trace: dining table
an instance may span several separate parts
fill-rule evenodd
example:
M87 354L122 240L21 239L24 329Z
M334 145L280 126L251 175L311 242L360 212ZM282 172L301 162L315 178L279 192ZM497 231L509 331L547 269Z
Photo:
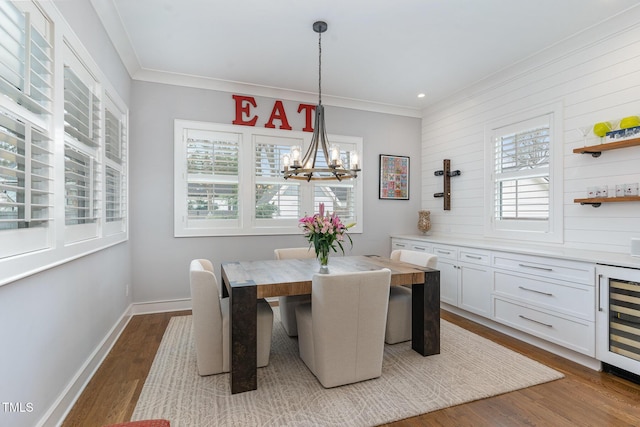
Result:
M257 389L257 301L263 298L311 294L313 275L319 274L319 262L315 259L287 259L285 260L264 260L223 262L221 266L222 296L230 298L230 355L231 393L235 394ZM329 273L347 273L377 270L387 267L391 272L391 286L412 286L412 334L411 345L413 350L424 356L440 354L440 271L374 255L330 257Z

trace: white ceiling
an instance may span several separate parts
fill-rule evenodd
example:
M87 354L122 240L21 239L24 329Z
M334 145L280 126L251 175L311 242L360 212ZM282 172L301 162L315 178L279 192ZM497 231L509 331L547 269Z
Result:
M323 100L336 98L419 110L519 61L639 4L638 0L326 0L319 1L283 0L91 0L133 78L144 79L149 76L180 79L195 76L232 91L245 88L245 93L260 94L259 90L283 89L318 96L318 35L311 29L314 21L325 20L329 28L322 38L322 86ZM427 95L422 100L416 96L421 92Z

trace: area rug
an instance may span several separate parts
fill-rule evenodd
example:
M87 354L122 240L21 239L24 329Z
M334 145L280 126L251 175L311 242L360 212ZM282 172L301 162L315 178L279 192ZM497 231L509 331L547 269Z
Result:
M271 357L268 367L258 369L258 390L230 395L230 374L201 377L197 374L191 316L174 317L167 328L131 419L164 418L170 420L172 427L253 426L373 426L563 378L562 374L528 358L441 319L441 355L423 357L412 350L408 342L385 347L381 378L325 390L299 357L297 339L288 337L279 321L279 313L275 307Z

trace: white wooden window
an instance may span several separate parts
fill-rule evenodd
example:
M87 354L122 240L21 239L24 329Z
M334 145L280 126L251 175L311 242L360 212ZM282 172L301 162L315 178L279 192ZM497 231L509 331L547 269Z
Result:
M301 217L318 211L318 204L323 201L328 211L336 211L346 223L358 223L351 232L361 232L362 204L361 178L341 182L284 180L282 176L282 155L289 152L292 145L309 146L311 133L176 120L175 125L175 185L174 189L175 233L176 237L195 236L241 235L262 234L299 234L298 221ZM343 157L353 150L362 151L362 138L330 136L331 140L340 144Z
M285 138L277 136L261 135L254 135L255 161L255 194L254 219L266 225L283 224L292 224L300 218L301 188L299 183L294 181L285 181L282 177L282 156L290 151L290 147L294 145L302 145L304 141L300 138Z
M64 119L65 141L65 223L68 227L65 233L65 241L69 243L99 236L99 220L102 216L102 164L100 154L101 133L100 124L101 110L98 84L93 75L76 55L69 45L65 45L64 74Z
M126 184L127 172L126 144L127 138L127 129L126 114L120 110L116 104L110 97L106 95L105 100L104 118L105 164L105 214L104 234L109 235L124 231L126 226L127 198Z
M31 2L20 2L16 4L6 1L0 1L0 90L4 96L39 116L50 115L52 106L52 80L53 68L52 64L51 23Z
M0 0L0 243L0 286L66 261L119 243L127 239L127 108L52 2Z
M241 135L229 132L220 132L198 129L184 129L181 138L186 156L186 198L181 201L186 209L186 221L189 226L195 228L236 228L239 223L239 166L238 157Z
M490 216L487 223L486 231L488 235L539 241L558 241L561 237L561 217L562 207L561 190L562 180L561 149L562 145L561 134L558 129L558 116L562 107L546 107L505 120L501 123L492 125L487 136L487 158L489 171L487 185L487 203L490 207Z
M18 4L2 1L0 5L0 175L0 240L12 243L0 245L0 259L51 247L51 228L53 196L53 144L50 129L50 122L52 107L52 79L53 71L51 22L30 3L22 2Z

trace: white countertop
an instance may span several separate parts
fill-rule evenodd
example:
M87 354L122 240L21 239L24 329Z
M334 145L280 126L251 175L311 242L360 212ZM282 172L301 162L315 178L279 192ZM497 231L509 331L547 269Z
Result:
M608 252L570 248L550 245L522 244L486 239L466 238L459 236L425 235L419 235L390 235L394 238L416 240L438 244L447 244L472 248L500 251L515 252L522 254L542 256L601 264L640 269L640 257L633 257L629 254Z

